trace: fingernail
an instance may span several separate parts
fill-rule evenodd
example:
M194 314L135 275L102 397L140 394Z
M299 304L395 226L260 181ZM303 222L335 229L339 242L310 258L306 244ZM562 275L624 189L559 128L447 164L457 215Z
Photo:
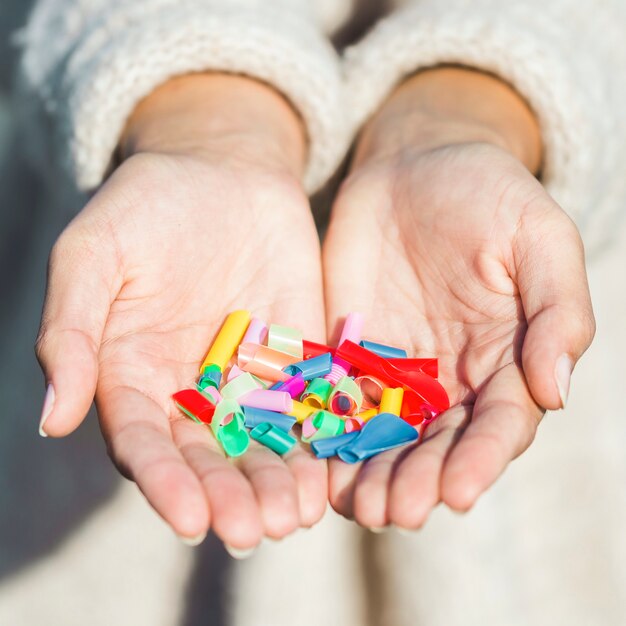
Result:
M373 533L377 534L381 534L387 531L387 527L368 527L368 530Z
M392 527L401 535L411 537L415 535L416 531L417 530L412 530L404 528L397 526Z
M205 532L201 533L194 537L187 537L180 535L178 535L180 539L185 545L189 546L194 547L202 543L208 534Z
M568 354L564 353L558 359L555 368L555 378L561 402L561 407L565 409L569 393L571 376L573 369L573 361Z
M239 560L247 559L249 557L253 554L256 548L254 547L247 549L238 549L231 546L227 544L224 544L225 549L232 558Z
M55 393L53 385L49 384L47 387L43 406L39 426L39 432L40 436L44 437L48 437L47 433L44 430L44 425L46 421L52 412L54 407L55 401Z

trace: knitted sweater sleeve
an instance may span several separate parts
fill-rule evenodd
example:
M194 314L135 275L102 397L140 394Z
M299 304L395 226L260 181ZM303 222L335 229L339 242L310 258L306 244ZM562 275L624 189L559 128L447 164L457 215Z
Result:
M267 82L285 95L301 115L308 133L309 155L304 183L311 192L325 182L345 153L346 125L342 123L341 88L339 60L322 29L331 27L336 11L320 10L312 0L62 0L38 0L21 37L24 50L22 61L22 80L27 92L38 94L53 122L59 155L69 168L79 188L92 189L100 183L110 167L115 149L126 120L138 102L158 86L173 76L200 71L222 71L244 74Z
M615 230L615 221L626 213L626 179L622 170L626 155L626 126L621 119L626 108L626 84L623 73L626 62L626 47L623 43L623 34L626 30L626 7L621 0L607 0L599 3L592 0L521 0L506 4L498 0L414 0L405 2L380 23L359 43L346 52L345 68L353 127L357 127L373 113L396 84L409 74L424 68L449 63L473 67L495 74L511 84L530 104L538 118L542 132L545 152L542 179L549 191L577 222L587 244L594 248L605 243Z

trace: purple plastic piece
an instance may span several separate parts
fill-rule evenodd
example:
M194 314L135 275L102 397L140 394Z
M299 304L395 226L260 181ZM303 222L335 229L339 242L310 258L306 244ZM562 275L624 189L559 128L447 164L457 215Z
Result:
M303 392L306 386L306 382L305 381L302 373L298 373L290 378L290 379L282 383L276 390L289 393L293 399L298 398Z

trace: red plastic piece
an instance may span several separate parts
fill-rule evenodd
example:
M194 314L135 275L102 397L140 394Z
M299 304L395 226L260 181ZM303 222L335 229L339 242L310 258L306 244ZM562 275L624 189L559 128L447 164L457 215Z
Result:
M336 355L361 371L372 375L378 378L384 383L392 387L402 386L404 390L404 396L401 415L409 424L414 425L420 424L426 419L434 419L434 413L438 414L448 409L450 405L448 396L444 388L437 380L421 371L403 371L387 360L364 348L355 343L347 340L336 350Z
M422 372L434 378L438 378L438 359L434 358L391 358L386 360L400 370L406 373L417 371Z
M192 415L200 421L206 424L210 424L212 420L215 409L215 405L211 402L203 395L194 389L186 389L173 394L172 399L184 411Z
M303 340L303 358L304 360L325 354L330 352L333 357L335 355L336 349L325 345L306 340Z

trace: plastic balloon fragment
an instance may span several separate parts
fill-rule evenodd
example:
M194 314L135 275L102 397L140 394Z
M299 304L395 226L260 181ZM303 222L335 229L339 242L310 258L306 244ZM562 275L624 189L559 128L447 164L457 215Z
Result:
M438 379L438 362L436 358L412 358L404 349L362 339L364 317L356 312L347 316L338 346L333 347L303 339L301 331L293 327L267 323L243 311L236 311L227 316L200 366L200 375L192 388L181 390L172 396L177 407L187 416L203 427L209 428L228 456L235 457L244 454L251 444L264 446L280 455L288 454L298 441L310 445L312 452L319 458L337 457L347 463L356 463L390 449L417 441L421 430L450 407L448 396Z

